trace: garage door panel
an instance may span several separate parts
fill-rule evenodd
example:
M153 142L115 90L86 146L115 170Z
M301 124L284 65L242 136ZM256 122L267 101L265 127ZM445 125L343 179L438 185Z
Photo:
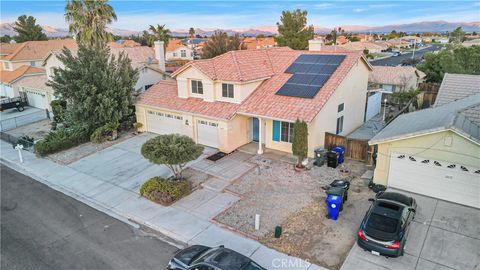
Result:
M46 95L39 92L31 91L28 90L25 92L26 94L29 106L38 108L43 109L47 108L46 107Z
M480 175L474 172L479 169L475 169L465 165L448 163L449 162L431 160L413 157L401 154L392 154L390 162L388 185L392 187L454 202L476 207L480 207ZM462 170L462 166L470 171Z
M197 142L200 144L216 148L219 148L219 146L218 123L204 120L197 120Z
M182 129L183 123L183 119L181 116L160 112L151 111L147 111L146 118L148 131L151 132L162 135L165 134L183 134Z

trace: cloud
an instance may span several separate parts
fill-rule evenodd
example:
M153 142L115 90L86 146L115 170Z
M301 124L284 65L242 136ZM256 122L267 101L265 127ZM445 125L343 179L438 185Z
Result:
M326 9L334 6L333 5L332 3L322 3L314 5L315 8L318 9Z
M365 8L357 8L352 11L359 13L362 12L369 10Z

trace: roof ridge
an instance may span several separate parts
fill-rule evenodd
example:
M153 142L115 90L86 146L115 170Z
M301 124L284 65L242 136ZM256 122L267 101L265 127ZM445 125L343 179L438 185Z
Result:
M10 60L16 56L20 51L24 49L24 47L31 41L27 41L23 43L12 53L13 54L7 55L8 60Z
M272 75L275 74L272 62L269 54L267 50L264 50L265 53L267 57L268 62L269 62L272 74Z
M239 74L240 80L241 81L243 81L243 77L242 72L238 64L237 59L235 55L235 51L230 51L230 52L232 55L234 64Z

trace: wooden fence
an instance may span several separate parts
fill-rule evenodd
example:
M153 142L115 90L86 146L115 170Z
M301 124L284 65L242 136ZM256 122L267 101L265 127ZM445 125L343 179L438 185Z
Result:
M419 101L419 105L423 107L428 107L425 105L429 105L429 106L433 105L435 101L439 91L440 85L439 83L420 83L418 89L422 90L423 96Z
M374 146L368 146L368 140L351 139L344 136L334 134L326 132L325 135L325 140L324 145L325 149L330 150L336 146L341 146L345 147L345 157L354 160L362 161L367 163L367 165L372 165L373 161L372 157L374 150Z

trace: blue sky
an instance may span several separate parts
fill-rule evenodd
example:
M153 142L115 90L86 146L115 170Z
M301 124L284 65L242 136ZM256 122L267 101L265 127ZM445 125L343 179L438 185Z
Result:
M169 29L182 29L191 27L200 28L247 28L257 26L274 26L278 20L282 10L290 10L298 8L309 10L308 23L323 27L331 27L339 25L366 25L371 26L393 24L399 24L422 21L443 20L453 22L463 22L480 21L480 1L344 1L204 1L138 1L110 0L117 14L119 20L111 26L122 29L141 30L145 29L151 24L166 24ZM35 16L38 23L57 27L66 28L63 13L66 2L61 0L45 1L9 1L1 0L1 22L14 22L19 15L25 14Z

